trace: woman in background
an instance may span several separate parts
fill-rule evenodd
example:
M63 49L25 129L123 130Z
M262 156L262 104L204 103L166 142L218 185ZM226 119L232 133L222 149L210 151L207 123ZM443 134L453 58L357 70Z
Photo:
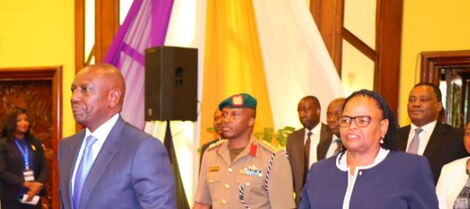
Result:
M466 157L464 158L458 159L443 166L436 188L436 192L438 197L440 209L470 209L470 181L469 177L470 173L470 157ZM470 122L468 122L465 129L464 142L465 147L466 151L470 153Z
M5 119L0 140L0 196L2 209L41 209L40 201L35 204L27 204L23 202L36 201L42 193L44 184L47 179L48 171L43 149L40 141L34 138L30 132L30 124L26 110L19 108L13 108L8 114Z
M393 145L396 138L397 124L393 114L382 96L372 91L362 90L354 93L346 99L343 109L342 115L339 120L341 142L346 149L336 157L323 160L313 164L309 172L307 181L302 193L300 208L305 209L417 209L438 209L438 204L432 174L428 162L424 157L400 152L393 150Z

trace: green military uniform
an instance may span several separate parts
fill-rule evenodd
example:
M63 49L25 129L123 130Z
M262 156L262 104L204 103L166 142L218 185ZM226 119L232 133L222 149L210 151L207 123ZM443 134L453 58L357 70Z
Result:
M284 150L277 151L271 144L265 142L261 142L252 137L250 141L240 154L232 161L230 159L230 152L228 148L228 140L222 140L217 143L210 146L204 155L195 200L196 202L208 205L212 205L212 209L219 209L223 208L232 209L282 209L295 208L295 204L293 194L293 187L291 170L287 155Z

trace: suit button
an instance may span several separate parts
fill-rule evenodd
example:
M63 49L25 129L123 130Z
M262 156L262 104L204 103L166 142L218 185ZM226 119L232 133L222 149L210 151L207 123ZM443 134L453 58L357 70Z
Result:
M224 201L222 198L221 203L221 204L225 205L227 203L225 199Z
M229 190L230 186L229 184L225 184L224 186L227 190L228 188Z

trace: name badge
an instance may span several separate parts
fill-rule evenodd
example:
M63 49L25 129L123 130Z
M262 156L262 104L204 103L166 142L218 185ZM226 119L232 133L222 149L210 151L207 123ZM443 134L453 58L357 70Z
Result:
M30 169L26 169L28 170L23 171L24 180L27 181L33 181L35 180L34 175L34 171Z
M27 196L25 193L22 198L19 201L24 204L35 205L37 205L39 203L40 197L37 195L35 195L31 201L26 201L27 197Z

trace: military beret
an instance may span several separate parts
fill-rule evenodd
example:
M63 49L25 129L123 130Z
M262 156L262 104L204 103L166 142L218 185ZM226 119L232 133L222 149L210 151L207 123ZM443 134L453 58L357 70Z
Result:
M219 105L219 110L221 110L225 107L232 108L252 108L256 109L257 104L257 100L255 98L250 95L246 93L240 93L242 94L237 94L229 97L222 101Z

